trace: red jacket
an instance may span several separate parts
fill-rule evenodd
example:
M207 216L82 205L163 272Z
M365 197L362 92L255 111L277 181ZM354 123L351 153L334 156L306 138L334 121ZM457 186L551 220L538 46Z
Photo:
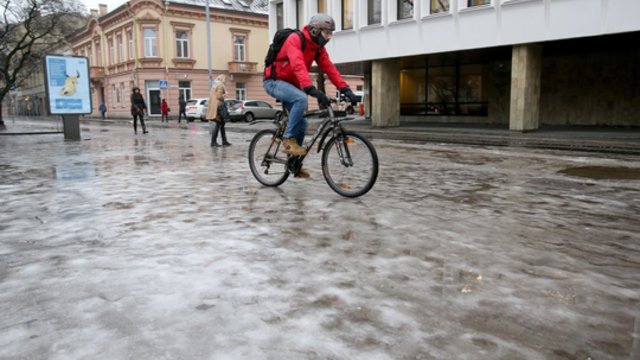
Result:
M167 116L168 114L168 105L166 101L163 101L161 104L161 111L162 115Z
M337 69L330 59L327 51L323 46L322 48L312 40L307 25L301 30L306 39L304 52L302 52L302 44L300 36L295 33L291 33L283 45L276 58L275 67L276 79L286 81L302 89L314 85L309 74L314 59L321 70L322 69L330 80L339 90L348 86ZM265 70L265 77L270 80L271 74L272 66L268 66Z

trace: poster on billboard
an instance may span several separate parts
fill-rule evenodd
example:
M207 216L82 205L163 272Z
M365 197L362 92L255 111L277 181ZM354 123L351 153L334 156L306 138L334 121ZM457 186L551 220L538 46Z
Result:
M89 63L88 58L79 56L46 55L44 67L45 73L45 81L50 113L63 115L66 114L91 114L91 97L89 81Z

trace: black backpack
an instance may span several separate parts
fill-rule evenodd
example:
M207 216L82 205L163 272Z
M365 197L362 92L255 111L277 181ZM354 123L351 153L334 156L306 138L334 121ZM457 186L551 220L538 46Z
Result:
M301 40L302 46L302 51L304 52L306 41L305 37L301 31L296 29L287 28L283 28L278 30L275 34L272 42L269 48L264 62L265 66L265 74L267 69L270 65L272 67L271 72L271 79L275 79L275 66L276 58L282 47L287 38L293 33L297 33ZM287 58L277 60L282 61L288 60Z

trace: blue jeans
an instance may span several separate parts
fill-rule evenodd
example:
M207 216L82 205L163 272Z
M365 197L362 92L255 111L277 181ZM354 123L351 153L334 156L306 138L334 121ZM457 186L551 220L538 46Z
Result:
M307 121L303 114L307 108L308 101L307 96L304 92L295 86L287 82L280 80L265 80L263 86L266 92L271 96L279 100L283 103L289 114L288 126L284 134L284 138L295 138L300 146L302 146L304 139L307 126Z

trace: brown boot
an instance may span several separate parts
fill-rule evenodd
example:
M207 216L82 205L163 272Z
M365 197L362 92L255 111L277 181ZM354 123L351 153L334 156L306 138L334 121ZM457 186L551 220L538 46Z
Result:
M297 177L306 179L310 177L310 176L309 172L305 169L304 168L300 168L300 169L296 175L294 176Z
M298 156L302 156L306 154L306 150L298 145L296 139L290 138L286 139L283 139L283 152L287 154Z

